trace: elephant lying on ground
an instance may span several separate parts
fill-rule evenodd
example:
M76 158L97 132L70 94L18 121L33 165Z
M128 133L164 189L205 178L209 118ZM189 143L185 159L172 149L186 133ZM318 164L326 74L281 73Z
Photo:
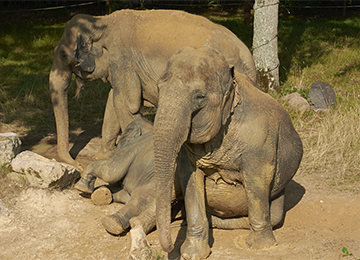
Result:
M277 101L267 94L260 91L248 77L233 70L221 53L210 47L195 48L186 46L175 53L169 61L166 71L159 81L159 101L154 123L154 146L156 191L156 214L159 239L163 249L169 253L173 248L170 233L170 213L176 161L178 155L183 158L179 165L182 169L179 179L184 197L187 225L187 236L181 248L181 254L184 259L204 259L210 254L207 212L209 204L207 183L208 179L221 180L231 188L242 187L244 199L236 194L230 201L246 201L248 217L251 230L246 242L250 248L265 248L276 244L272 229L271 201L282 205L284 201L284 189L297 171L302 157L303 150L300 138L294 128L287 112ZM226 200L220 212L220 216L227 216L229 208ZM240 205L232 210L236 213L242 209ZM183 157L181 150L187 151ZM215 207L213 211L220 211Z
M113 193L113 201L125 204L117 213L103 217L102 222L108 232L118 235L124 231L130 226L134 228L140 225L146 234L154 228L156 223L155 199L157 191L155 189L153 143L153 128L152 123L140 118L128 125L124 132L120 137L119 143L114 154L108 159L95 161L87 166L75 188L82 192L95 194L99 189L94 191L95 178L99 178L111 184L122 182L122 189ZM207 215L211 227L225 229L250 229L249 222L247 216L248 208L245 190L241 184L237 185L229 184L218 175L206 178L205 185ZM182 161L186 156L186 151L182 149L178 159L172 198L172 204L183 199L182 190L179 179L186 174L187 166L182 167ZM282 199L274 198L271 202L271 217L272 227L282 223L284 207Z
M59 158L67 163L78 166L69 154L69 129L67 91L73 73L76 75L77 95L85 82L101 79L105 82L110 82L111 88L107 102L102 130L102 144L97 158L106 158L114 151L116 139L120 129L125 129L129 123L140 116L139 109L146 102L157 107L158 99L157 81L162 74L170 57L178 48L188 45L198 47L205 45L218 49L225 57L229 63L234 65L236 70L248 75L252 80L256 81L256 68L250 51L231 31L200 16L189 14L183 11L159 10L136 11L132 10L121 10L106 16L77 15L67 22L64 32L54 51L54 57L49 79L51 98L56 121L58 149Z

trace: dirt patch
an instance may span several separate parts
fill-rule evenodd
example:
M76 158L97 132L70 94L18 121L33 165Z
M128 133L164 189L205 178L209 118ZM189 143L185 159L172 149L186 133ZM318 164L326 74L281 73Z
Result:
M102 216L114 213L123 205L114 203L107 206L95 206L90 199L81 197L75 189L67 189L62 191L30 188L22 188L11 198L1 198L3 205L9 210L0 212L0 259L65 259L73 260L82 259L126 259L130 248L130 233L120 236L112 236L105 231L100 222ZM210 230L210 243L212 251L209 259L336 259L342 259L342 248L347 247L350 253L359 258L360 254L360 196L349 192L341 192L323 183L320 177L303 175L299 173L288 187L286 197L286 207L287 211L284 226L274 231L278 246L263 250L251 250L244 244L249 231L245 230ZM90 139L79 131L79 137L75 143L78 148L77 158L84 166L94 160L94 155L100 146L100 141L98 137ZM175 250L168 255L161 253L169 259L179 259L180 247L184 240L187 226L181 226L181 221L176 221L172 229L172 236L175 243ZM44 140L34 148L43 155L49 158L57 158L56 151L56 146ZM157 232L153 231L147 236L153 249L160 253L161 249L157 237ZM47 146L40 146L43 142Z

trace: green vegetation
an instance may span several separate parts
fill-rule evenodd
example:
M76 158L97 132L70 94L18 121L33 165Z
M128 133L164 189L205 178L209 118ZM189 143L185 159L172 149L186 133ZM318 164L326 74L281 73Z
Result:
M331 84L337 96L338 108L327 113L321 112L300 113L289 110L295 126L301 136L304 146L304 157L298 175L314 175L340 190L348 189L356 192L360 192L360 141L359 137L360 127L360 17L354 17L335 19L296 19L296 17L279 18L279 40L280 78L282 89L281 95L297 92L306 98L312 82L323 81ZM0 124L17 124L29 130L28 136L35 136L39 139L50 133L55 133L55 123L48 88L48 77L52 61L52 52L63 31L64 24L42 25L29 23L15 26L1 26L0 34ZM69 113L71 130L88 127L94 129L100 134L101 126L109 86L97 80L97 82L87 83L78 99L71 98L75 95L75 81L69 88ZM208 12L203 15L231 29L251 49L252 37L252 26L243 23L241 14L234 12L229 15L223 12Z
M343 253L342 257L349 257L347 256L351 257L356 260L356 257L351 253L350 253L346 247L343 247L342 249L342 253Z
M163 260L164 258L163 253L162 255L162 250L158 251L156 249L155 254L155 259L158 260Z

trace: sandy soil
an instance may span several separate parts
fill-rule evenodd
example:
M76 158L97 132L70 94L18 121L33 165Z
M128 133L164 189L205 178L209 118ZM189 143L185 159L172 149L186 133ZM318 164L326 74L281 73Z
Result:
M90 199L82 197L72 188L61 191L25 187L12 197L0 198L0 259L29 259L43 260L60 259L64 260L103 259L127 259L130 247L130 232L120 236L112 236L105 231L100 222L102 216L114 213L123 205L114 203L107 206L95 206ZM309 176L299 173L290 184L287 190L286 209L287 211L284 226L274 231L278 246L263 250L252 250L247 248L245 241L249 231L245 230L237 230L227 231L214 229L210 229L210 244L212 252L208 260L223 259L331 259L360 259L360 196L349 192L341 192L322 183L321 177ZM172 235L175 242L175 250L169 254L163 253L157 240L157 232L153 231L148 236L151 247L166 259L179 259L180 246L184 240L186 230L186 226L180 226L181 221L176 221L172 230ZM100 138L94 138L86 145L79 145L77 159L84 165L93 160L93 156L99 146ZM33 149L39 153L49 158L56 158L56 147L48 144L49 139L45 139ZM353 256L342 257L342 247L346 247Z

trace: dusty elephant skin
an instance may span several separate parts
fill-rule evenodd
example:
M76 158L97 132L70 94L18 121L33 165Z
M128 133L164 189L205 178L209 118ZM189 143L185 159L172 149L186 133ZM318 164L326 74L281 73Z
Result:
M197 47L205 45L218 49L225 57L229 64L234 65L236 70L246 74L254 80L256 71L252 56L248 49L233 33L223 26L215 24L203 17L190 14L182 11L162 10L149 10L145 11L121 10L106 16L75 15L66 25L64 32L54 51L53 64L50 73L49 80L51 96L56 121L59 157L66 163L77 165L69 153L69 129L67 91L73 72L76 76L77 94L86 82L101 79L105 82L110 82L112 88L109 94L105 112L102 133L102 145L98 154L99 158L108 156L114 151L117 134L132 121L140 116L139 109L144 102L157 106L158 100L157 81L165 69L167 62L173 53L179 48L187 45Z
M250 233L246 241L250 248L261 248L270 247L276 244L272 229L271 219L274 218L270 209L271 200L282 206L282 210L276 212L279 218L283 218L284 189L295 174L299 166L303 152L301 140L293 127L290 117L281 105L267 94L261 92L247 76L236 72L230 67L220 52L208 47L199 48L185 47L175 53L169 62L166 70L159 82L159 102L154 124L154 150L155 164L157 227L160 242L163 249L169 253L173 248L170 233L170 217L171 193L176 160L182 147L186 150L187 155L179 166L186 166L180 178L184 196L187 222L187 236L181 247L181 254L184 259L204 259L210 254L208 221L206 217L206 192L204 188L204 176L237 186L244 186L248 204L248 217L250 225ZM225 215L229 212L218 212Z
M140 118L130 123L121 136L115 152L109 159L99 160L88 165L85 169L80 180L75 186L79 191L94 194L101 189L94 190L94 184L95 178L99 178L111 184L122 182L122 189L112 194L113 201L125 204L117 213L102 218L102 223L108 232L117 235L125 231L131 226L132 238L138 236L142 238L154 228L156 223L155 199L156 195L154 172L153 133L152 123ZM207 215L210 227L222 229L249 229L247 197L243 185L235 185L226 183L219 175L215 174L206 178L205 182L206 204ZM182 149L178 157L175 177L174 188L172 195L172 205L183 199L182 189L180 183L180 178L188 173L187 168L188 161L186 150ZM277 226L283 219L283 200L276 199L271 201L271 226ZM138 251L149 252L150 248L140 248L134 245L134 250L129 253L134 254ZM133 239L134 244L140 244Z
M75 186L75 188L83 192L88 193L94 192L94 182L97 177L111 184L122 182L122 188L112 194L113 201L125 204L116 214L105 217L101 220L108 232L117 235L121 233L129 227L131 223L142 226L146 234L155 227L155 184L153 179L154 173L153 140L153 127L151 123L140 118L130 123L121 136L115 152L110 158L96 161L90 164L85 168L81 178Z
M109 159L99 160L92 163L87 166L82 174L82 177L74 187L82 192L94 194L94 182L97 177L113 185L118 182L122 182L122 189L112 194L113 201L125 204L117 213L103 218L102 222L108 232L117 235L123 232L131 225L132 229L136 226L141 225L145 234L152 230L155 226L156 217L155 206L155 193L153 138L153 127L151 123L146 120L140 118L130 123L121 136L116 151ZM205 185L207 197L208 216L211 227L225 229L249 229L249 223L246 217L248 208L244 188L242 185L235 186L212 178L208 178ZM179 176L185 174L179 172L185 170L187 166L179 167L177 169L172 198L173 204L183 199ZM182 161L186 156L186 151L182 149L177 164L181 165L187 161ZM283 210L273 203L271 208L274 212ZM274 226L280 223L281 219L272 219L272 225ZM237 197L237 200L229 203L232 197Z

